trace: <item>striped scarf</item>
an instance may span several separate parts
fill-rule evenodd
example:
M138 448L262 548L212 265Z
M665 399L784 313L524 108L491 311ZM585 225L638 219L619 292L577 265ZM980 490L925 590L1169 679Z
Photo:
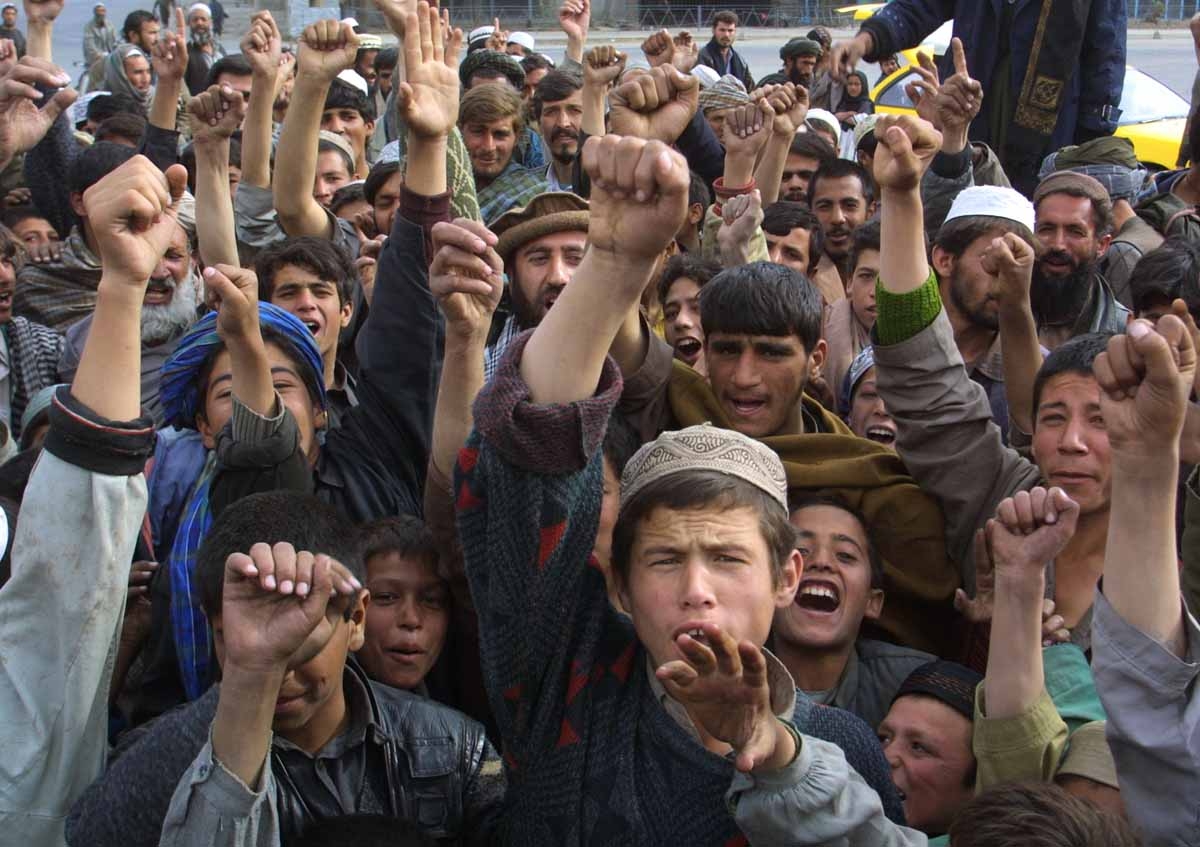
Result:
M188 700L196 700L209 685L210 645L208 620L200 604L196 578L196 560L199 549L211 525L212 519L209 503L210 486L216 470L215 451L209 451L205 464L188 503L175 538L167 563L171 589L170 620L180 672Z

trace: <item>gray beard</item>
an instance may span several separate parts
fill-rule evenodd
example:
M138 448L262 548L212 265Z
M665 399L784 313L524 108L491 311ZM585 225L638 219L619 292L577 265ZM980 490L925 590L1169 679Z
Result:
M174 286L174 293L170 303L163 305L144 305L142 309L141 326L141 340L144 345L153 346L181 334L194 322L197 305L197 288L195 270L189 263L188 273L184 280Z
M213 36L211 30L203 31L199 31L191 30L191 39L192 43L198 46L207 46L213 42Z

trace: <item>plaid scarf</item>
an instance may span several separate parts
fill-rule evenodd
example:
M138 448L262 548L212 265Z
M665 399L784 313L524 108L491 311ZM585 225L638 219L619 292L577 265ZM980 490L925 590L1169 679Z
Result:
M28 263L20 270L14 298L14 313L62 333L71 325L94 311L101 270L100 261L87 247L80 229L76 227L67 237L59 262L40 265Z
M16 316L3 329L9 351L12 392L10 406L11 432L14 439L20 439L22 417L30 399L42 389L58 382L57 367L65 342L63 337L51 329Z

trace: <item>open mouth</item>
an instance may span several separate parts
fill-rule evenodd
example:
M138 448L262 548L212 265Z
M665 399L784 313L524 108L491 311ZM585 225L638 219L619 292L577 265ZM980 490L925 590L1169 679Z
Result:
M677 640L679 636L685 634L697 642L708 645L708 638L701 626L698 626L685 624L684 626L677 629L673 634L673 640Z
M0 308L11 308L13 299L13 291L9 289L8 291L0 292Z
M320 333L321 328L318 322L311 320L303 320L302 322L314 337Z
M144 305L164 305L168 303L172 300L174 292L174 287L164 282L151 280L148 285L144 297Z
M765 410L768 402L764 399L735 399L730 399L730 404L737 415L743 417L751 417Z
M804 610L821 614L831 614L837 611L840 605L840 593L834 584L822 581L813 581L803 583L797 593L795 602Z
M865 435L866 439L888 446L893 446L896 439L895 431L887 426L876 425L867 428Z
M675 345L675 349L679 356L690 363L697 359L702 349L702 345L700 341L694 338L688 337L678 339Z

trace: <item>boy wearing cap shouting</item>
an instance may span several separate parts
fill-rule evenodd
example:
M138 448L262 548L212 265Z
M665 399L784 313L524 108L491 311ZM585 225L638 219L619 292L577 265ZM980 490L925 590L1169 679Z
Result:
M581 161L593 184L588 250L572 280L532 334L516 340L476 402L476 429L459 458L457 507L467 570L479 615L484 675L503 738L509 785L509 843L653 843L924 844L923 836L886 822L878 797L847 764L836 746L801 736L778 715L790 712L795 687L781 665L762 650L775 609L791 602L802 565L787 521L785 473L774 452L739 434L703 426L666 434L640 450L626 468L613 543L613 580L629 618L612 610L603 574L589 563L600 510L602 476L601 439L621 390L621 375L605 354L685 216L688 183L686 162L660 142L612 135L587 141Z

